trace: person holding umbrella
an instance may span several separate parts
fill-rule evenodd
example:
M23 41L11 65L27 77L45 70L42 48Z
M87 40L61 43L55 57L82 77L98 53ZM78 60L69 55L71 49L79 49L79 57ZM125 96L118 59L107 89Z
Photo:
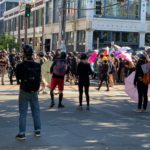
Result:
M143 79L144 73L143 73L141 65L142 65L148 62L146 57L143 55L141 55L137 63L136 69L135 72L134 84L136 88L137 86L138 96L138 108L137 112L145 112L147 111L148 97L148 84L145 84L143 81Z

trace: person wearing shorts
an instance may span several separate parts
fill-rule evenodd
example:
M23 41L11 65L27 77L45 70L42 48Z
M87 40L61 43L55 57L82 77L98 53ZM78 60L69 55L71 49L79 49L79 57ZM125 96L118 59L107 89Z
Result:
M53 63L50 69L50 71L52 75L50 86L50 91L51 103L49 108L50 108L54 107L55 104L54 99L54 91L58 85L59 95L59 99L58 108L63 108L64 106L62 103L63 98L64 82L64 77L67 72L68 69L66 60L66 54L65 52L61 52L60 57L61 58L56 59ZM65 63L66 65L66 67L65 74L61 75L55 73L54 70L55 66L57 65L58 61L62 63Z

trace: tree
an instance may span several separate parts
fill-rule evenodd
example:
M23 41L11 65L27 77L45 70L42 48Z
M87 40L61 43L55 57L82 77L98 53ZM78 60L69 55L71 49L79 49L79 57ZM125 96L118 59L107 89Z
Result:
M1 50L5 49L10 51L12 48L16 48L17 51L19 47L18 43L15 42L15 37L14 37L11 35L3 35L1 36L0 37L0 50Z

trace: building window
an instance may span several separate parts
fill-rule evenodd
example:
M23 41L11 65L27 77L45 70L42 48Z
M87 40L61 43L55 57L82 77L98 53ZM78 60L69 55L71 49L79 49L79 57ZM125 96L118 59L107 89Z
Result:
M66 6L66 19L68 20L70 20L74 19L75 13L76 13L75 8L75 1L73 0L69 0L71 1L67 1Z
M58 23L59 21L59 16L60 12L58 11L60 11L61 3L62 0L54 0L53 13L53 21L54 23Z
M101 17L112 18L129 19L140 19L140 8L141 0L98 0L96 1L101 1L102 6L101 8L102 12ZM94 16L98 17L97 15ZM96 3L95 4L96 6ZM96 15L96 12L95 13Z
M42 17L43 13L42 15L43 9L44 8L37 10L36 11L36 27L42 26L42 21L43 15Z
M93 48L96 49L98 47L102 47L109 46L112 41L114 41L114 43L119 45L122 46L130 46L132 48L137 48L139 45L139 35L138 33L130 32L121 32L105 31L94 31L93 36Z
M147 4L146 15L147 20L150 20L150 0L146 2L148 3Z
M150 46L150 33L147 33L145 36L145 45Z
M46 24L50 24L52 19L52 6L53 8L52 4L52 0L51 0L47 2L46 3L46 14L45 18L46 16L45 20Z
M86 8L87 0L79 0L78 3L78 18L85 18L86 16Z
M66 32L66 41L65 39L67 51L73 51L74 49L74 32Z
M20 20L20 29L23 30L24 26L24 15L21 15Z
M11 9L17 6L18 6L18 2L6 2L6 11Z
M32 28L33 26L33 12L31 12L31 15L29 19L28 20L28 28Z
M58 33L54 33L52 36L52 50L56 50L57 49L58 37Z

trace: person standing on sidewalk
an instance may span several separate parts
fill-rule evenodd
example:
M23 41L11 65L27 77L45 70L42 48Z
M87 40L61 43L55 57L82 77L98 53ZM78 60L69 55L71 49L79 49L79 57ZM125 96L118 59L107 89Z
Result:
M66 54L65 52L61 52L60 57L59 57L56 59L54 61L50 69L50 71L52 75L50 86L50 91L51 103L49 107L50 108L54 107L55 103L54 100L54 91L56 87L57 86L58 86L59 94L59 101L58 108L62 108L65 106L62 103L63 97L64 83L64 79L65 75L68 71L68 68L66 58Z
M84 52L82 55L81 53L80 60L80 61L77 67L78 82L79 94L79 105L78 110L81 110L82 112L83 107L82 109L83 93L83 87L85 90L85 94L86 96L87 108L85 109L89 110L90 108L90 103L89 90L90 82L89 75L91 75L93 73L89 63L87 61L87 56Z
M41 74L41 65L35 62L34 61L32 57L33 53L33 50L31 46L27 45L26 44L23 48L23 53L24 61L16 66L16 73L17 83L20 84L19 101L19 132L16 136L16 139L22 140L26 139L25 133L26 131L26 120L28 107L28 103L30 103L31 110L34 123L34 130L35 136L39 137L40 135L41 128L40 111L38 99L38 91L40 86Z
M148 62L146 57L143 55L141 55L139 61L138 60L135 72L134 85L136 88L137 86L138 96L138 107L137 112L145 112L147 111L148 97L148 84L145 84L143 81L143 79L144 73L143 73L141 65L142 65Z
M101 73L101 77L100 82L97 89L99 91L104 81L105 81L107 89L108 92L109 90L109 83L108 85L109 77L109 65L108 60L106 56L105 55L102 59L102 64Z
M1 85L2 85L6 84L4 82L4 78L6 71L6 69L8 65L8 60L7 60L5 51L3 50L4 51L0 51L0 71L1 81Z

